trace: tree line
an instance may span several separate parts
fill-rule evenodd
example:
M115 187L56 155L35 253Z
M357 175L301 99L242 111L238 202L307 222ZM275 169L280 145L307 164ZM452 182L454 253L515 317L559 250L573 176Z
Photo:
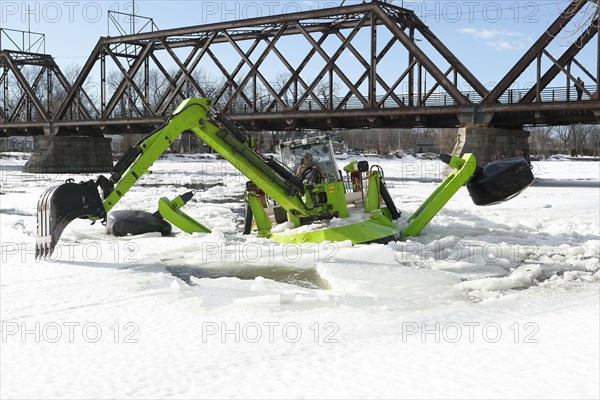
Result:
M413 129L381 129L343 130L329 132L333 139L343 144L344 150L356 150L362 152L375 152L383 156L404 153L420 153L424 152L449 153L453 150L457 140L457 128L415 128ZM572 156L600 156L600 125L591 125L575 124L567 126L548 126L524 127L530 133L529 142L531 155L541 158L556 154L562 154ZM328 133L312 131L262 131L264 132L249 132L254 138L258 148L261 152L270 153L276 151L276 146L281 142L302 138L306 135L310 136ZM179 142L174 144L172 148L172 152L210 152L194 134L184 134Z
M573 156L592 156L596 157L600 156L600 125L594 125L575 124L567 126L541 127L536 127L530 128L530 136L529 141L530 149L530 153L535 156L544 157L555 154L563 154Z

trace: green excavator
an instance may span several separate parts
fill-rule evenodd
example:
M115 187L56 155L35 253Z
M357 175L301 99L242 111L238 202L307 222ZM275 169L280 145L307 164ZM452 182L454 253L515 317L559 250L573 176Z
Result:
M448 201L465 183L475 205L488 205L505 201L519 194L534 181L528 161L522 158L503 160L478 168L473 154L466 154L461 157L443 154L439 157L451 167L452 171L423 204L403 223L385 182L384 171L377 165L370 166L366 161L352 161L343 168L347 178L338 170L329 138L325 136L304 139L280 144L280 157L264 156L255 150L247 133L212 107L209 99L190 98L182 102L162 126L138 142L116 163L109 177L100 176L95 180L77 183L72 180L46 190L38 201L36 258L47 258L52 254L63 231L70 222L78 218L106 223L108 232L118 236L157 232L168 235L173 225L188 233L211 231L181 210L193 195L191 191L173 199L161 198L155 213L133 210L110 211L182 132L192 132L248 178L244 200L246 208L244 234L256 231L259 236L283 243L294 243L350 240L353 244L390 241L417 235ZM302 164L304 157L312 159L310 163Z

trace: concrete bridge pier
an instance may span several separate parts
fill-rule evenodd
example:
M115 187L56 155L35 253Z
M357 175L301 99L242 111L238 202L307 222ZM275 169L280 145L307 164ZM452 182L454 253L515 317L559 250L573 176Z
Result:
M111 144L111 139L103 137L75 136L37 136L34 140L34 150L32 156L25 165L23 171L29 173L91 173L111 171L113 166Z
M475 154L478 165L482 166L496 160L500 159L516 157L523 157L529 160L530 155L528 139L530 135L529 131L514 129L479 127L465 127L458 129L457 142L453 151L453 155L461 155L465 153L471 153Z

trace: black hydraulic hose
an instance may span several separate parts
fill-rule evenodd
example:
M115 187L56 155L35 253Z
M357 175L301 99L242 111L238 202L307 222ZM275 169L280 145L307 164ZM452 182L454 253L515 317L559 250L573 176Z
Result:
M382 179L380 182L380 193L387 207L391 214L393 220L396 220L401 217L400 213L397 209L394 202L393 201L385 183Z
M245 212L244 227L243 234L248 236L251 232L253 216L252 210L248 202L246 202L245 205Z
M288 181L296 188L299 193L301 193L305 190L304 185L301 179L292 173L291 171L272 156L266 159L268 166L283 178Z
M301 180L297 177L291 171L272 156L266 158L253 149L249 149L258 157L276 174L285 181L289 182L292 187L282 188L290 195L298 195L304 193L305 189ZM211 119L208 119L225 131L229 133L239 141L244 144L249 136L245 133L243 129L239 127L222 113L214 111Z
M243 143L247 140L248 136L236 125L228 118L222 114L217 112L214 116L214 119L220 123L225 129L232 134L239 140Z
M378 165L373 165L371 170L375 169L379 172L381 176L380 180L379 189L380 194L386 205L391 214L393 220L396 220L402 216L396 207L394 202L387 188L384 177L384 172L382 168Z
M136 146L129 148L125 154L116 164L111 172L111 176L113 183L118 182L123 174L130 166L139 156L142 152L141 148L137 144Z
M313 187L310 185L308 186L307 187L307 191L311 200L311 207L309 207L305 204L307 203L302 202L308 211L309 210L313 210L315 207L315 200L313 191Z

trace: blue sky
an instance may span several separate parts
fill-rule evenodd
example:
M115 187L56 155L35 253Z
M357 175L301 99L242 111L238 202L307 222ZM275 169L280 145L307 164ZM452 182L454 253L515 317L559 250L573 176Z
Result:
M503 76L568 4L566 0L530 1L394 1L393 4L413 10L463 63L487 86L491 86ZM46 33L45 52L53 55L61 67L83 64L100 36L116 35L117 31L108 21L108 10L131 13L133 5L131 1L15 1L1 0L0 5L0 23L2 28L27 30L30 23L31 31ZM211 1L182 0L168 1L138 0L135 4L136 14L153 18L156 25L161 29L171 28L289 12L329 7L339 5L341 1ZM550 49L555 58L561 55L575 31L574 24L570 29L555 40ZM592 71L596 71L595 40L577 59ZM528 71L520 80L519 84L523 86L534 79L533 71ZM129 28L124 16L121 25ZM405 68L406 60L401 60L401 69ZM360 2L347 0L345 5ZM3 38L2 46L6 47L7 40Z

